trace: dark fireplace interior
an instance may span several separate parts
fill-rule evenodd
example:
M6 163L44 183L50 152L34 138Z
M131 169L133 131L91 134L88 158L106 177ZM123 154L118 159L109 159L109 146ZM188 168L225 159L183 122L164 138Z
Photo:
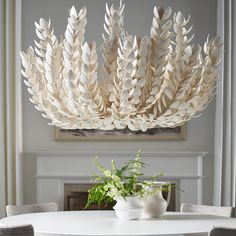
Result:
M89 210L111 210L115 203L115 201L113 204L109 204L106 206L103 205L99 206L95 204L90 206L89 207L85 209L85 206L87 201L88 193L88 189L89 189L94 185L90 183L85 183L73 184L69 183L71 184L65 184L64 187L64 210L68 211ZM167 209L169 211L175 211L176 209L176 193L175 184L173 183L171 187L171 194L170 203ZM163 191L163 196L166 200L167 196L167 193Z

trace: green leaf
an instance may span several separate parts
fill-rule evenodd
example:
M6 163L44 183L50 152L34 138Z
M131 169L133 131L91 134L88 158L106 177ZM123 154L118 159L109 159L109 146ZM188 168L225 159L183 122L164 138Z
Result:
M93 161L96 166L101 173L101 175L97 175L93 178L94 182L98 182L98 184L94 186L89 190L88 199L86 206L87 207L92 204L97 203L99 206L102 202L106 204L112 202L114 198L121 197L126 198L132 196L144 197L149 194L153 194L157 190L156 186L156 182L160 176L165 175L161 172L160 174L156 175L142 183L139 182L139 177L144 175L141 169L147 165L141 161L142 149L139 149L137 153L135 158L124 163L121 168L117 168L116 164L114 160L111 161L111 169L107 169L99 162L96 156ZM153 187L156 190L154 191L149 190Z

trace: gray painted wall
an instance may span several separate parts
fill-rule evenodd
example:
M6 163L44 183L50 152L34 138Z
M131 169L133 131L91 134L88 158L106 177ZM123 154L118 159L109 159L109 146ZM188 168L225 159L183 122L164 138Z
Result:
M214 131L215 103L211 103L207 109L203 113L201 117L194 119L187 124L187 141L169 142L114 142L110 143L100 142L90 142L84 143L74 142L62 142L58 143L53 140L53 128L47 125L47 121L37 112L29 101L29 95L24 85L23 87L23 133L24 151L26 154L32 152L50 152L85 151L89 150L98 151L117 151L121 150L135 152L138 148L142 147L144 151L154 151L158 152L167 151L206 151L209 153L204 161L204 174L206 177L204 183L204 195L203 199L205 204L210 204L212 201L213 179L213 153ZM36 39L34 21L38 21L39 17L51 18L57 37L65 31L67 20L68 10L73 4L78 9L85 5L88 10L88 22L86 34L86 41L96 40L99 47L103 30L103 23L106 1L110 4L119 1L111 0L110 1L100 0L22 0L23 4L22 9L22 46L24 51ZM193 42L202 44L205 41L208 34L215 35L216 29L216 0L164 0L160 1L150 0L126 0L125 17L125 24L127 29L131 34L144 35L148 34L151 25L153 13L153 7L157 4L164 6L171 6L174 11L181 10L185 16L191 14L194 27L195 38ZM35 160L25 155L24 162L24 182L25 186L24 191L25 199L25 203L30 203L35 201Z

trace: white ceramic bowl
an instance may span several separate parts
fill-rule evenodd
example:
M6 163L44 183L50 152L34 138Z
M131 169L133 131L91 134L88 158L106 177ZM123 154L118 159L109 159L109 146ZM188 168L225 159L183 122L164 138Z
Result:
M130 209L118 209L116 208L114 209L117 217L122 220L134 220L140 218L142 213L142 208Z

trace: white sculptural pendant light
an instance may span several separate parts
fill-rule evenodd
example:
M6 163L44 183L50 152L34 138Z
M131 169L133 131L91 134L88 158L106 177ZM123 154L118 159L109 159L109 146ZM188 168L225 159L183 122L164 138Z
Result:
M85 28L87 23L85 6L78 13L74 7L70 9L67 27L63 38L59 39L55 36L50 19L48 22L42 18L35 24L38 41L35 41L35 48L29 47L26 53L21 53L23 68L22 73L27 79L25 83L31 96L30 101L34 104L36 109L42 112L44 117L51 120L50 124L65 129L95 129L108 130L129 128L131 130L140 130L144 131L156 127L175 127L184 124L207 106L212 97L217 77L217 65L220 61L219 50L221 44L219 38L207 39L202 50L201 45L192 46L193 35L189 37L192 27L188 27L190 16L186 19L180 11L172 15L170 6L165 9L155 6L150 35L145 37L131 36L123 29L124 15L124 6L121 1L119 8L106 5L106 9L102 50L103 62L102 73L98 73L98 56L95 42L88 43L84 40Z

